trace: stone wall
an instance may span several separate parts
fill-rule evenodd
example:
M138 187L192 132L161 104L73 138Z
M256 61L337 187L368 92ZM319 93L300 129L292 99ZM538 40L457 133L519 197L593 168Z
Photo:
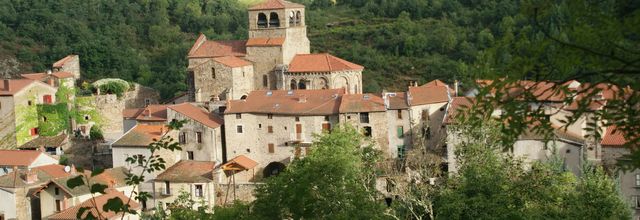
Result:
M20 92L13 94L15 117L15 126L16 144L19 146L37 137L36 135L31 135L31 128L38 128L38 123L37 104L43 104L45 95L51 96L52 103L55 103L55 94L57 89L41 82L35 82L24 88Z
M253 82L254 86L254 90L276 89L276 82L277 78L275 74L278 74L273 71L276 66L283 63L283 48L280 46L272 46L268 47L264 46L262 47L247 47L247 54L246 59L254 63L254 78ZM264 75L268 76L268 86L266 87L263 86L263 77Z
M229 184L224 183L216 185L216 204L219 205L232 204L234 199L234 188L235 190L235 199L246 202L250 202L255 200L254 191L259 184L260 183L247 183Z
M387 117L388 132L388 136L389 148L388 155L390 158L394 158L398 156L398 149L401 145L405 147L405 152L407 152L411 149L412 145L411 141L412 139L411 129L409 121L410 121L410 115L408 109L401 109L397 110L393 109L389 109L386 113ZM399 127L402 127L403 134L400 136L398 133Z
M216 95L220 100L235 99L239 99L242 95L246 95L249 91L253 90L253 66L248 66L232 68L214 61L215 60L210 60L192 68L194 73L195 99L196 102L204 102L212 100Z
M16 138L16 121L14 109L14 100L12 96L0 96L0 149L14 149L17 147Z
M145 107L149 104L159 104L160 96L159 92L154 89L134 83L134 90L128 91L123 95L124 103L125 108L129 109L130 108L140 108Z
M70 59L66 61L62 68L61 67L60 71L69 72L73 74L75 80L81 78L80 67L80 60L78 55L70 55L71 57Z
M425 146L434 149L441 147L444 143L445 134L446 134L445 130L442 126L444 117L446 113L447 102L440 102L442 103L437 103L413 106L409 109L411 121L411 127L414 138L419 138L424 141ZM426 111L426 115L422 113ZM430 137L427 136L429 132Z
M116 137L123 133L123 121L122 112L125 108L125 102L117 98L116 94L108 94L104 95L95 95L95 109L102 120L101 121L100 126L106 138L111 137Z
M218 164L222 163L223 152L221 140L221 128L210 128L180 113L168 108L167 111L168 122L174 119L179 120L188 120L179 131L179 135L185 135L186 139L186 143L181 143L180 146L182 147L181 158L188 159L188 152L192 151L194 156L193 160L200 161L214 161ZM199 144L196 138L198 131L201 135L201 141Z

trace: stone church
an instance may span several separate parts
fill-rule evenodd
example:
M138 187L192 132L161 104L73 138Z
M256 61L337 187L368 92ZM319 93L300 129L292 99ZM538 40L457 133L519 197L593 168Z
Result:
M305 23L305 9L303 5L281 0L269 0L248 9L249 19L249 40L220 41L208 40L204 34L200 35L188 53L189 64L187 81L191 101L200 102L226 100L244 99L252 90L288 90L333 89L344 88L347 93L356 94L362 93L362 72L364 67L325 53L321 54L310 54L310 44Z

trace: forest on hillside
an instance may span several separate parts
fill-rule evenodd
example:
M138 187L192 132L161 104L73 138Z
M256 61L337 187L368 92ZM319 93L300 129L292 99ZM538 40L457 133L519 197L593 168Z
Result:
M50 1L36 0L8 0L0 2L0 66L5 74L44 71L51 63L68 54L79 54L85 79L94 80L106 77L116 77L150 86L159 90L165 99L185 89L186 53L199 33L204 33L211 39L245 39L247 34L247 7L261 0L89 0L85 1L69 0ZM505 0L291 0L307 5L308 32L313 52L327 52L365 66L364 81L366 92L378 92L384 90L404 90L408 79L423 82L437 78L449 82L493 75L483 64L490 63L492 68L512 61L512 49L499 46L516 41L532 42L539 33L532 26L525 12L527 2ZM623 13L620 4L632 4L636 9L638 4L620 1L610 7Z

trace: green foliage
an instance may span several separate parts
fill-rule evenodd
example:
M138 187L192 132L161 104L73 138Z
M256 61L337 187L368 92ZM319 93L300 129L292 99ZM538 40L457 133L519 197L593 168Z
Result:
M32 105L26 105L27 100L21 100L15 104L16 124L16 131L17 145L19 146L23 144L32 139L30 132L32 128L37 128L39 123L36 103L36 99L35 95L26 95L27 99L31 101Z
M102 131L99 126L92 126L90 130L89 136L92 141L97 141L104 140L104 136Z
M92 84L95 89L99 89L101 94L115 94L119 98L123 96L125 92L127 92L131 87L128 82L125 81L120 79L113 79L109 78L107 79L101 79L97 81Z
M69 121L69 113L67 103L60 103L56 104L37 104L39 134L42 136L53 136L57 135L61 132L68 130L70 128Z
M91 122L95 122L99 127L103 121L102 117L98 114L94 96L86 96L82 97L76 97L75 109L72 113L72 117L76 120L76 123L81 124L85 124Z
M283 219L287 218L300 219L314 218L327 219L379 219L382 215L382 202L376 200L376 193L373 188L375 171L367 164L377 160L377 154L369 150L370 146L361 147L365 143L362 135L353 128L348 126L335 128L332 132L316 137L309 155L301 159L294 160L284 172L275 177L267 179L265 184L258 187L256 191L256 199L253 205L252 214L254 218L263 219Z
M59 86L55 95L56 95L56 102L59 103L72 103L73 105L73 100L71 99L75 94L75 90L72 86L71 88L67 86L63 85Z

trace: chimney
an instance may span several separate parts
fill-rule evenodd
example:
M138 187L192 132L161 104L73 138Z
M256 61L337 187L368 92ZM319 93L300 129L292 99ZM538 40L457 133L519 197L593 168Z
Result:
M454 80L454 94L455 92L454 96L457 97L459 93L459 82L458 80Z
M150 117L150 110L147 108L145 108L143 114L143 116Z
M24 179L27 184L31 184L36 182L38 181L38 177L36 172L29 168L26 174Z
M386 109L388 109L390 104L389 102L389 98L388 95L390 95L385 92L383 92L382 97L383 97L383 101Z
M4 79L3 81L4 85L4 89L7 91L10 91L10 80L8 79Z
M52 70L50 69L49 68L46 72L47 75L51 75L52 74Z
M47 82L50 86L55 87L55 83L53 79L50 77L49 77L47 81Z
M74 164L71 165L70 174L72 175L76 175L77 173L76 168Z
M305 96L301 96L298 98L298 102L301 103L305 103L307 101L307 97Z

